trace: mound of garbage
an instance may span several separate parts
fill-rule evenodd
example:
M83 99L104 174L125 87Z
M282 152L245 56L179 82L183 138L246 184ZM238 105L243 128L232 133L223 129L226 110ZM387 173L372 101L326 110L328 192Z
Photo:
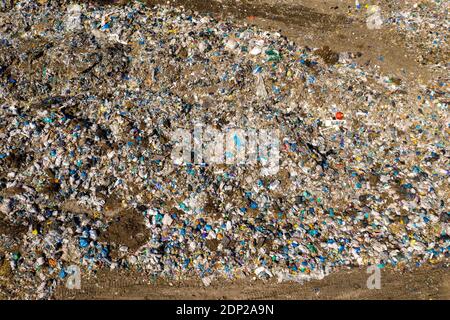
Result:
M92 274L102 268L139 270L143 277L155 276L173 279L201 278L206 285L217 279L251 277L295 280L318 278L342 267L375 265L393 267L434 263L448 259L449 233L449 150L448 83L438 78L427 84L412 84L382 73L375 66L355 64L356 52L333 52L329 47L313 48L300 47L277 32L266 32L248 24L219 20L180 8L161 6L148 7L137 1L120 6L21 0L0 12L0 291L4 297L49 298L57 286L64 283L77 265L83 274Z

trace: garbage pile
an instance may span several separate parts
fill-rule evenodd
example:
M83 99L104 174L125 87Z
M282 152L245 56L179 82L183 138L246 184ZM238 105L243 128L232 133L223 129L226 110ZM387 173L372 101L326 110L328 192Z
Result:
M394 26L396 30L403 33L410 50L417 49L417 43L420 52L416 56L416 60L421 64L428 65L437 69L441 69L441 64L445 64L446 57L450 54L450 49L448 41L448 31L450 27L450 21L448 17L450 6L448 1L436 0L432 1L426 1L418 2L408 6L408 10L391 10L385 21L386 25L390 26Z
M377 67L356 65L354 52L334 52L329 48L303 48L277 33L266 32L250 25L218 20L182 9L163 6L147 7L138 1L119 6L25 0L3 8L0 19L0 293L5 297L50 298L57 286L66 283L71 265L79 266L83 274L93 274L100 269L136 269L143 275L179 280L198 277L207 285L216 280L255 277L265 279L282 275L289 280L321 277L325 269L333 271L343 267L373 265L395 267L437 262L448 259L449 233L449 154L448 79L435 79L427 84L409 84L391 75L380 74ZM230 128L274 129L280 132L278 170L263 174L263 164L177 163L171 156L175 144L172 137L177 128L192 129L197 123L224 131ZM443 60L440 68L449 68Z

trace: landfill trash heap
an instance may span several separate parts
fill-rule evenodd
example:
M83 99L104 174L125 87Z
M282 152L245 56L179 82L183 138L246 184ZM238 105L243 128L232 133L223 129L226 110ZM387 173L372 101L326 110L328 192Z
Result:
M66 282L69 266L79 266L83 275L93 274L101 269L136 270L147 276L175 279L201 278L206 285L215 280L251 277L296 280L322 277L325 269L332 272L344 267L377 265L381 267L416 266L448 260L449 232L449 142L448 85L445 79L434 79L426 84L407 83L381 72L371 65L357 66L354 52L333 53L329 48L302 48L280 34L230 20L221 21L183 9L163 6L148 7L138 2L117 6L21 0L0 13L0 292L11 297L49 298L57 286ZM263 163L251 164L175 163L170 155L175 145L171 135L179 128L189 130L199 123L224 131L230 128L276 129L280 134L280 155L278 171L264 174Z

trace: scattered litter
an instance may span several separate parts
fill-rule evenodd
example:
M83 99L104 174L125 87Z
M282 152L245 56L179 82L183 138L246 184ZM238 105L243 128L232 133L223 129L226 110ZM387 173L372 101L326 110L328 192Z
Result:
M94 273L100 269L138 269L144 276L177 279L196 276L208 287L213 279L255 277L299 282L322 278L325 265L331 272L350 265L389 265L395 267L438 262L449 258L449 154L448 79L437 78L427 83L412 84L382 73L374 64L358 65L352 52L333 52L329 47L317 48L299 47L285 37L242 23L222 21L182 9L165 6L147 7L138 1L118 6L23 0L0 13L0 235L1 277L8 277L7 290L11 296L26 298L50 298L57 286L65 283L70 266L79 266L82 273ZM243 129L277 129L280 133L278 167L255 168L270 162L271 152L252 164L190 164L172 160L173 136L177 129L193 130L198 125L210 126L221 132L237 127ZM439 24L426 37L425 48L435 48L419 60L439 68L448 69L442 56L448 26L433 15L424 15L423 7L411 7L411 11L384 18L384 24L406 30L409 38L429 30L424 24ZM372 26L380 26L380 20L375 17ZM235 138L236 148L245 143Z

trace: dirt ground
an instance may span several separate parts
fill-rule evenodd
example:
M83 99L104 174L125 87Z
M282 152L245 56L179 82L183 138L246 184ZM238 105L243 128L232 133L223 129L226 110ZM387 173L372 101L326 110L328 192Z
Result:
M351 269L332 274L321 280L313 280L302 284L290 282L277 283L277 280L267 281L257 280L215 281L208 287L203 286L199 280L172 282L150 281L151 277L135 272L100 272L97 276L90 279L83 277L80 290L70 290L63 287L59 287L55 295L55 299L138 299L153 300L157 299L194 300L209 299L214 300L235 299L258 300L281 299L305 299L309 300L316 299L385 299L389 300L398 299L406 300L413 299L439 299L446 300L450 299L450 281L448 265L438 265L419 268L407 271L381 270L381 286L380 290L367 288L367 280L370 275L366 273L366 269Z

